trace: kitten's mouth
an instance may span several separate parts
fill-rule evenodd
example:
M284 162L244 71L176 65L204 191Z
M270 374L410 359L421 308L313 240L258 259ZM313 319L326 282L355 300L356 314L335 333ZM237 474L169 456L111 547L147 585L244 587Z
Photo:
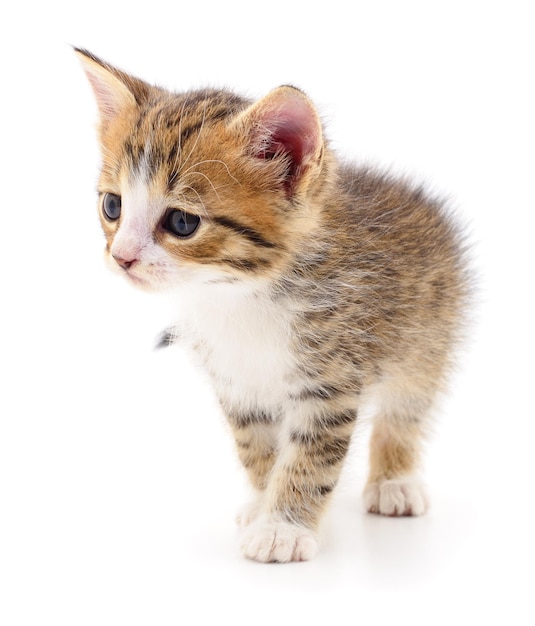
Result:
M128 269L124 271L126 279L135 287L147 291L152 291L150 292L159 291L162 287L162 278L155 276L141 276L134 270Z
M136 286L143 287L147 287L149 286L149 282L145 279L140 277L132 272L128 270L125 270L124 273L128 280L134 284Z

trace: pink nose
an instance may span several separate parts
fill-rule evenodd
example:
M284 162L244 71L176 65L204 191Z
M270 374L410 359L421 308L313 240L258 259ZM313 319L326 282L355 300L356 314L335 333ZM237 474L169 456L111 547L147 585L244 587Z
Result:
M136 261L137 259L133 258L135 259L127 260L115 255L112 255L115 260L119 266L125 270L129 269Z

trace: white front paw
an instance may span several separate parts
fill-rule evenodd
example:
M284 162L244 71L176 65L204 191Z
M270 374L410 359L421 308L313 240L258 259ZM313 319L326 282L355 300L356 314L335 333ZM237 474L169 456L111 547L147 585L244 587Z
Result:
M316 537L311 530L285 522L277 521L256 521L247 527L243 532L241 546L243 552L246 557L262 562L280 562L303 561L311 559L317 553L318 545Z
M428 507L428 497L424 486L418 479L407 477L408 478L393 479L375 483L369 483L366 487L364 493L364 500L366 508L368 512L390 516L418 516L424 514Z

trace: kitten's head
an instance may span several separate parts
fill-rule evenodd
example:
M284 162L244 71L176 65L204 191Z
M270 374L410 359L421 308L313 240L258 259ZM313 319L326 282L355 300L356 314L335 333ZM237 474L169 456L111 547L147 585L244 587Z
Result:
M98 184L100 217L107 242L106 255L112 267L126 276L137 286L147 289L163 289L187 282L229 282L264 279L276 275L299 240L303 240L314 227L317 217L312 199L322 194L325 157L321 124L313 105L301 91L289 86L279 87L254 104L227 91L205 90L176 94L147 84L107 64L85 51L76 50L96 96L100 116L99 133L102 155L102 169Z

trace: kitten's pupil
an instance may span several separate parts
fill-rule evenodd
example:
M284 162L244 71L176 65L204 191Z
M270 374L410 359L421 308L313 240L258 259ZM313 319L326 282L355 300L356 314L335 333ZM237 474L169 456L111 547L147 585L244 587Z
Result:
M200 223L200 217L196 215L188 213L184 211L174 209L169 212L164 223L164 227L173 234L179 237L189 237L196 231Z
M107 220L114 221L120 218L121 212L121 197L117 195L110 193L105 193L103 201L103 211Z

